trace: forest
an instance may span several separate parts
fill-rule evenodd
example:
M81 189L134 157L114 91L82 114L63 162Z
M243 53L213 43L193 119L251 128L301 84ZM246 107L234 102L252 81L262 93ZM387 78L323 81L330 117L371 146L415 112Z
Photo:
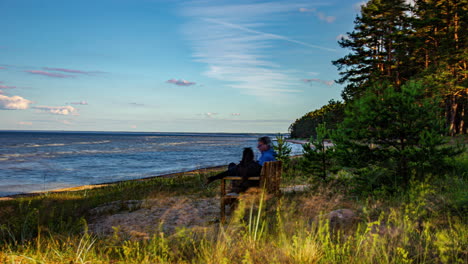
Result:
M290 125L289 130L292 138L308 138L315 135L315 128L322 123L327 123L327 128L334 129L344 120L344 109L358 100L370 89L377 95L390 86L399 92L402 86L409 82L419 82L424 88L424 92L418 96L436 99L436 103L439 107L439 115L444 121L444 134L452 136L467 133L465 111L468 103L468 76L467 65L468 51L467 47L468 39L468 4L466 0L415 0L413 5L401 0L370 0L361 10L354 22L354 30L340 39L339 44L342 48L349 50L349 54L332 62L338 68L341 78L336 82L343 85L342 98L343 102L332 100L325 106L307 113Z

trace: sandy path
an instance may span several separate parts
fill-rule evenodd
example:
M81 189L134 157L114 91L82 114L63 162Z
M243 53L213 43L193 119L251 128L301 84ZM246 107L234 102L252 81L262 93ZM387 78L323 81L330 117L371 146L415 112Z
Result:
M114 233L114 227L118 228L119 234L127 237L139 239L149 239L151 235L162 231L165 233L173 233L176 229L181 227L188 228L206 227L219 217L219 198L214 197L210 198L197 198L189 196L177 196L173 197L166 197L158 199L150 199L142 201L126 201L131 202L130 207L135 204L136 210L128 210L117 212L113 212L114 208L116 210L121 207L121 204L110 203L99 207L92 210L92 215L89 225L89 231L97 235L108 236Z

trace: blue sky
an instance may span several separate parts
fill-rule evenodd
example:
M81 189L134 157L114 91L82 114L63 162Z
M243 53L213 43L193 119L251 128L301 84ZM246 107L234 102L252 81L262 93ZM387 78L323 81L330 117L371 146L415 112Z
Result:
M331 99L339 99L342 87L332 81L339 78L337 69L330 62L349 53L338 46L337 37L351 31L360 1L343 0L275 1L220 1L94 0L66 1L0 0L1 19L0 34L0 130L60 130L115 131L194 132L286 132L292 122L307 112L319 108Z

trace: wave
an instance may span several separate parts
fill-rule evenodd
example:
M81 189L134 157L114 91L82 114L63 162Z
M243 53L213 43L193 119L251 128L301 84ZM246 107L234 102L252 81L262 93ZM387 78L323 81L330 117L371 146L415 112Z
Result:
M50 144L42 144L44 145L36 144L27 144L23 146L25 147L33 148L38 147L50 147L61 146L65 146L65 144L61 143L54 143Z
M81 142L73 143L70 145L77 144L83 145L87 144L91 145L92 144L102 144L109 143L112 141L108 140L104 140L100 141L86 142Z
M27 143L16 145L9 146L9 147L14 148L24 148L22 147L31 148L50 147L57 147L73 145L84 145L103 144L109 143L112 141L108 140L102 140L100 141L91 141L87 142L87 141L80 142L62 143L55 143L43 144L31 143Z
M172 142L168 143L157 143L157 145L162 146L173 146L182 145L191 144L194 142Z

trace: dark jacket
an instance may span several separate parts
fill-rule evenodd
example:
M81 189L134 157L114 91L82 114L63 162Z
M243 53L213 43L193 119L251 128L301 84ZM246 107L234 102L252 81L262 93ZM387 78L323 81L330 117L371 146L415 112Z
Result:
M228 170L208 178L208 181L211 182L218 179L221 179L227 176L239 176L243 179L239 181L233 181L231 187L231 192L237 192L235 193L245 192L248 188L253 187L259 187L259 181L251 181L247 179L250 177L260 176L262 166L257 163L259 162L253 161L244 163L242 162L237 165L233 164L230 165Z

